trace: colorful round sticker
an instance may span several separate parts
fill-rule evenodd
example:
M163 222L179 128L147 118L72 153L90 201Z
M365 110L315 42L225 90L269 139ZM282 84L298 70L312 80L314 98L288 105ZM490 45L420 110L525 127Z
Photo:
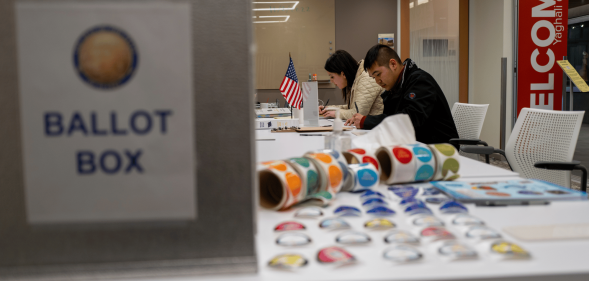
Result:
M322 210L316 207L308 207L306 208L298 209L294 216L296 217L305 218L316 218L322 216L323 214Z
M455 259L472 259L478 256L477 252L469 246L465 244L458 242L453 241L451 242L447 242L440 247L438 251L441 255L449 257Z
M411 244L415 244L419 243L419 238L405 231L401 230L394 230L390 232L384 237L384 241L387 243L394 243L405 244L403 243Z
M361 215L361 211L357 208L350 206L339 206L334 212L335 215L344 216L359 216Z
M391 216L395 214L395 213L393 210L383 206L377 206L367 211L367 214L377 216L383 217L386 216Z
M296 254L284 254L276 256L270 260L268 264L270 267L282 269L294 269L302 267L308 264L308 262L303 256Z
M308 235L301 233L296 232L294 233L285 233L279 236L276 240L276 244L282 246L301 246L309 244L312 240L311 239Z
M319 226L323 229L335 230L340 229L346 229L350 228L350 226L345 220L338 218L332 218L328 219L325 219L320 222Z
M433 216L429 215L423 215L418 217L413 220L413 224L417 226L443 226L445 223L441 220Z
M396 158L399 162L403 164L407 164L410 162L411 162L413 156L411 152L407 149L402 147L396 147L394 148L393 149L393 153Z
M481 220L472 216L465 214L458 214L451 222L455 225L463 226L476 225L484 225L484 222Z
M473 186L472 189L477 190L484 190L493 191L497 190L496 188L488 186Z
M470 227L467 231L465 235L468 238L472 238L484 240L485 239L496 239L501 237L501 234L494 230L485 226L477 225Z
M370 190L367 190L359 197L363 198L372 197L385 198L385 196L379 192Z
M435 226L431 226L424 229L420 232L420 235L425 238L431 239L433 241L441 240L446 239L455 239L455 236L450 232L444 228L442 227Z
M355 231L350 231L342 233L335 238L336 242L342 244L365 244L371 242L371 238L366 234L361 232Z
M323 248L317 253L317 258L320 263L331 264L345 264L355 262L356 260L354 256L345 250L339 247L332 246L332 247Z
M519 246L519 245L504 241L497 241L491 245L491 251L498 254L504 255L515 258L529 258L530 256L529 252L528 252Z
M362 205L364 206L375 205L388 205L383 199L379 198L372 198L365 200Z
M385 259L391 260L398 263L412 262L420 260L424 257L416 248L406 245L396 245L392 247L385 250L383 255Z
M370 187L377 183L378 181L378 176L376 172L369 169L362 169L357 172L357 179L359 183L362 187Z
M306 227L302 224L297 222L289 221L288 222L284 222L276 226L274 230L275 231L279 232L280 231L287 231L300 230L304 230L305 228Z
M376 218L366 222L364 226L368 229L377 230L387 229L394 228L395 224L391 221L387 219L381 218Z

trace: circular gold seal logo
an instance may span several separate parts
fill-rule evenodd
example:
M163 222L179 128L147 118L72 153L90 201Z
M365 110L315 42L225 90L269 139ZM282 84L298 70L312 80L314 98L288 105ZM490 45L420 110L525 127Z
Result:
M130 80L137 66L138 58L134 43L128 35L120 29L109 25L100 25L92 28L84 33L77 42L74 53L74 62L75 68L82 80L96 88L107 89L115 88L124 84Z

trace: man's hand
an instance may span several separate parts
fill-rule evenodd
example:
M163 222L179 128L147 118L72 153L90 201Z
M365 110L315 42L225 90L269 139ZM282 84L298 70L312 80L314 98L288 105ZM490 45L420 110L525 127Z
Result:
M332 111L325 111L325 113L323 113L323 116L327 118L335 118L335 115L336 111L330 110Z
M350 126L352 125L356 126L356 128L360 129L360 124L364 116L358 113L357 113L353 115L353 117L347 120L344 125L346 126Z

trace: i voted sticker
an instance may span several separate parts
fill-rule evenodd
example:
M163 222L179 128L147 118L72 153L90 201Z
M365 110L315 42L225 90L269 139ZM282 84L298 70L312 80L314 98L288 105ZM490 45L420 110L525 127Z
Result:
M343 205L343 206L338 207L334 212L335 215L344 216L359 216L361 215L361 211L359 209L352 206L347 206Z
M413 235L408 232L401 230L394 230L390 232L383 238L386 243L411 244L415 244L419 243L419 238Z
M389 205L383 199L379 198L372 198L367 200L361 205L365 206L378 205Z
M295 212L295 217L304 218L316 218L322 216L323 214L322 210L316 207L306 207L308 208L304 208L297 210L296 214Z
M365 191L360 197L363 198L375 197L376 198L385 198L385 196L379 192L370 190Z
M303 230L305 229L305 226L303 224L296 222L291 221L287 222L284 222L280 224L275 227L274 231L278 232L283 231Z
M392 247L385 249L384 254L384 258L399 263L413 262L421 260L423 256L421 252L420 252L415 248L411 246L405 245L396 245Z
M333 230L344 229L348 229L351 227L350 226L347 222L342 219L338 218L329 218L331 219L326 219L320 222L319 226L323 229Z
M468 238L478 239L482 240L489 239L494 239L501 238L501 234L494 230L488 227L479 225L475 225L475 226L470 227L467 231L465 235Z
M361 232L355 231L349 231L341 234L336 237L336 242L342 244L365 244L371 242L371 238L366 234Z
M311 239L308 235L301 233L296 232L294 233L285 233L280 236L276 239L276 244L282 246L301 246L309 244L312 240Z
M355 262L356 258L351 254L345 250L339 247L332 246L332 247L323 248L317 253L317 258L320 263L329 264L346 264Z
M377 206L367 211L367 214L377 216L382 216L380 217L387 216L391 216L395 214L395 213L393 210L383 206Z
M391 221L387 219L381 218L378 218L367 221L365 224L365 228L375 230L389 229L395 227L395 224Z
M378 176L375 171L368 169L362 169L357 172L357 179L360 185L360 186L365 187L365 188L370 187L377 183L378 179Z
M308 262L303 256L296 254L282 254L284 255L280 255L276 256L269 261L268 266L275 268L284 269L296 269L304 266L308 264Z

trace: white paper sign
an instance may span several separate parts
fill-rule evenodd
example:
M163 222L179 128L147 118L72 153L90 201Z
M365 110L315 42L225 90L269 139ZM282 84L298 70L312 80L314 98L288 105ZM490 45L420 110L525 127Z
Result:
M139 2L105 3L38 3L16 3L18 59L21 108L27 216L29 223L70 223L179 220L195 220L196 214L195 148L193 114L191 6L187 3Z

